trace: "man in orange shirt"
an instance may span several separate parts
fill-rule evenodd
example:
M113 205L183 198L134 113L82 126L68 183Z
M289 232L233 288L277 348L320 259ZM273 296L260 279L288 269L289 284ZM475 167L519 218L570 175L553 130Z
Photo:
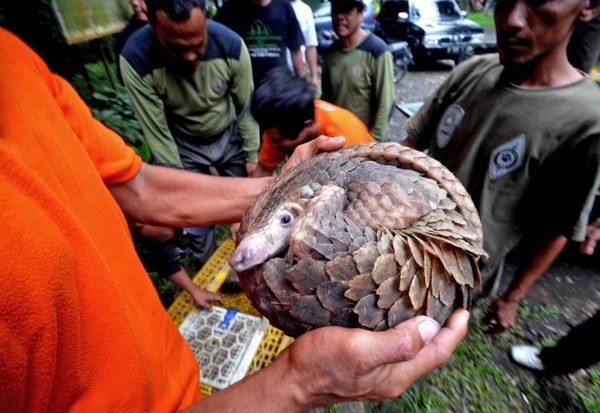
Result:
M285 67L270 70L253 94L251 111L254 117L263 131L261 147L259 153L259 164L252 176L257 177L272 175L276 167L299 145L310 141L321 135L330 136L344 136L346 140L346 146L363 143L370 143L375 142L365 125L351 112L327 102L314 99L314 91L311 85L303 79L295 76Z
M3 284L0 293L0 405L3 412L24 411L133 411L172 412L200 401L198 366L191 351L165 311L133 248L126 219L144 224L184 227L237 221L271 178L253 179L209 176L144 164L120 137L92 118L89 110L66 80L52 74L40 58L14 36L0 28L0 238ZM466 331L468 312L459 310L443 330L428 317L415 318L383 333L331 327L316 330L301 337L268 367L192 407L199 411L260 411L283 412L299 411L348 399L395 397L417 378L445 362ZM329 150L341 146L343 139L320 139L298 150L294 162L316 153L317 148Z

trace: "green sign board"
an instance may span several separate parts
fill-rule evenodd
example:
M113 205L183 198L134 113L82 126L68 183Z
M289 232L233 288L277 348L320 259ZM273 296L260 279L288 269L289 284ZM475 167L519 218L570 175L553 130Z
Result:
M64 36L68 44L73 44L91 40L119 32L125 27L133 12L128 0L52 0L53 8L61 27Z

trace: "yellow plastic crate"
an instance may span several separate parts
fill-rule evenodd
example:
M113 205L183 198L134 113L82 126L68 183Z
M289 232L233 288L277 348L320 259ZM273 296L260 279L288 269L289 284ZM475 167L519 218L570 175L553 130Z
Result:
M201 288L214 292L218 292L224 300L222 307L235 309L242 313L257 316L261 316L242 292L233 294L219 291L221 286L231 271L228 262L234 249L234 241L230 239L223 242L203 267L193 278L194 284ZM270 364L279 353L293 342L292 338L285 336L281 330L269 325L260 343L246 374L251 374ZM192 299L189 293L183 291L175 300L168 310L169 314L175 325L179 328L186 318L195 307ZM217 390L203 383L199 383L202 392L206 397L211 395Z
M591 79L595 81L599 86L600 84L600 66L596 66L591 69L590 74Z

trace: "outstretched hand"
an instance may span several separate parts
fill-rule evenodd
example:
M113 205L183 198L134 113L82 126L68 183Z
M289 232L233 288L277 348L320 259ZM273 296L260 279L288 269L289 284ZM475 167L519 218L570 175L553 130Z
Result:
M484 332L488 334L496 334L501 333L515 325L517 317L517 310L520 302L510 300L504 297L499 297L493 301L491 305L488 308L487 313L482 322L486 327Z
M454 312L444 328L440 329L439 324L430 318L422 316L411 319L383 332L371 332L359 329L348 329L337 327L329 327L317 329L302 336L281 357L286 358L291 365L288 373L305 377L300 382L304 383L306 395L314 395L310 405L327 405L346 400L375 400L396 397L402 393L417 379L446 363L457 345L466 334L469 314L466 310L461 309Z
M343 147L345 143L345 137L341 136L337 137L330 137L322 135L315 139L301 145L296 148L282 169L281 173L282 173L303 161L321 152L326 152L338 149Z
M196 305L207 310L212 311L211 301L215 301L223 305L224 303L223 299L217 294L207 290L202 289L198 289L191 294Z
M580 245L580 252L587 255L593 255L597 244L597 241L600 240L600 217L592 223L588 225L586 232L586 237L584 241Z

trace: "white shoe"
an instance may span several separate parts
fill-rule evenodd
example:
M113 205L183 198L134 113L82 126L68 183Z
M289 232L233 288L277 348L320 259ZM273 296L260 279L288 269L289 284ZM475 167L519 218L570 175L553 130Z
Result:
M511 355L514 361L528 368L541 371L545 370L544 366L540 358L539 359L540 350L532 346L520 345L516 345L511 347Z

